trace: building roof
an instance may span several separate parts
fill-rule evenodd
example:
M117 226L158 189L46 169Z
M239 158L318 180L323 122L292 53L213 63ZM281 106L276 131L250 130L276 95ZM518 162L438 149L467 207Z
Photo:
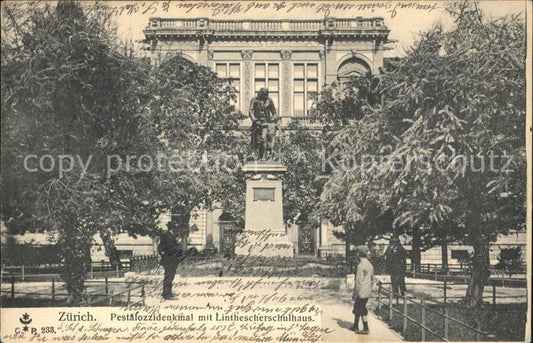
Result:
M280 19L276 20L269 19L261 20L253 19L233 20L225 20L202 18L157 18L150 18L149 24L143 32L147 41L156 38L171 37L222 38L239 38L243 37L268 38L303 37L316 38L320 37L331 38L343 37L350 38L369 38L387 41L390 30L385 26L383 18L378 17L374 18L330 18L315 20Z

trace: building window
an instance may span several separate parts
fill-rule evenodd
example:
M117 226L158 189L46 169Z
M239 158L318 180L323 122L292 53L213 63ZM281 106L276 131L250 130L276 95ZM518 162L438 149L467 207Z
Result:
M219 78L225 78L229 79L230 83L234 87L235 91L236 100L234 104L237 109L240 109L240 63L216 63L215 70Z
M451 257L452 259L463 260L467 260L470 258L470 254L468 250L464 250L460 249L462 250L451 250Z
M266 87L269 91L269 96L273 101L276 108L277 113L279 114L279 82L280 84L279 75L279 64L275 63L256 63L255 65L254 86L256 97L258 92L261 88Z
M294 64L293 97L293 116L299 117L300 116L308 116L315 97L318 92L318 64L314 63L300 63Z
M340 93L344 91L348 82L349 82L352 77L364 77L370 73L370 67L363 61L359 59L354 58L350 58L342 63L337 72L337 79L339 86Z

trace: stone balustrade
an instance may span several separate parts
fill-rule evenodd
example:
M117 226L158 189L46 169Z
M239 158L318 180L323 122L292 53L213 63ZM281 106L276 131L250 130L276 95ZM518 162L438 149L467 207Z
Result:
M387 29L382 18L358 18L331 18L315 20L255 20L224 20L201 18L186 19L184 18L151 18L146 31L161 29L168 29L178 31L211 30L219 32L227 31L270 32L295 31L303 32L306 31L323 31L376 30Z

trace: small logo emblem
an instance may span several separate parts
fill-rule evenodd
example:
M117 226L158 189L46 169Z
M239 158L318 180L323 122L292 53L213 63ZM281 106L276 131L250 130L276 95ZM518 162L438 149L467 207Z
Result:
M32 321L29 314L28 313L24 313L19 319L20 323L24 325L23 329L24 331L28 331L28 326Z

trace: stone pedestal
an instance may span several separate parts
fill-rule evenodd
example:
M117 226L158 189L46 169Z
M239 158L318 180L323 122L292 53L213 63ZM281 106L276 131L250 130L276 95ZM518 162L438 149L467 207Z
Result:
M245 226L244 232L236 237L235 251L236 255L246 255L272 257L294 257L293 244L286 233L283 218L283 198L281 176L287 169L274 161L261 161L245 165L243 169L246 179L246 193Z

